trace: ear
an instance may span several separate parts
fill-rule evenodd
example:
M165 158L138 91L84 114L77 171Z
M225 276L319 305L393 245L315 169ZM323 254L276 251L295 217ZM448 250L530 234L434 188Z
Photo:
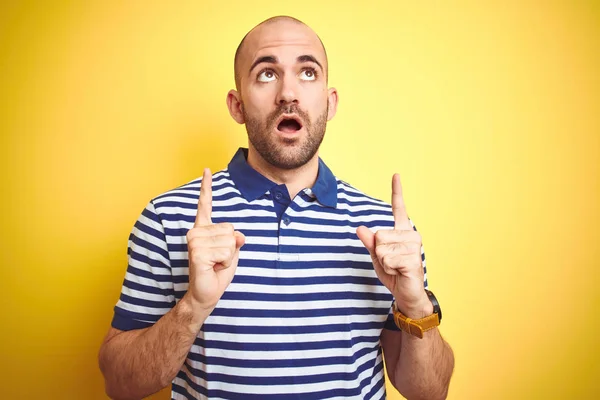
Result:
M333 88L329 88L328 91L328 111L327 120L330 121L335 115L337 111L338 100L338 96L337 89Z
M227 105L229 112L232 117L237 123L241 124L245 123L244 114L243 116L242 107L241 95L237 91L232 89L228 92L226 100Z

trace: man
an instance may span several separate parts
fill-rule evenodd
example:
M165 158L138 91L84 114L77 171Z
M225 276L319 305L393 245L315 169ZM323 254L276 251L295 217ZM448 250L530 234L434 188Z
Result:
M441 315L434 298L424 290L425 272L421 240L407 216L398 175L393 178L392 207L365 195L336 178L317 155L327 122L336 114L338 95L336 89L327 88L327 57L320 39L309 27L290 17L274 17L256 26L241 42L235 57L236 88L227 95L227 105L234 120L247 126L249 149L240 149L226 169L213 175L205 169L203 177L151 200L130 234L128 269L111 328L100 350L99 359L108 395L116 399L141 398L172 384L172 399L201 398L252 399L385 398L383 356L391 383L408 399L445 399L453 366L453 354L436 329Z

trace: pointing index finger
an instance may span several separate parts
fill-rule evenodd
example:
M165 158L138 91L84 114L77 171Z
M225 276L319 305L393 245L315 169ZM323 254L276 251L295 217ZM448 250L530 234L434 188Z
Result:
M411 230L412 228L409 220L404 201L401 183L400 179L400 175L396 173L393 175L392 184L392 209L395 223L394 228L401 230Z
M205 168L201 184L198 205L197 213L195 221L195 226L201 226L208 225L212 224L211 218L212 210L212 176L211 172L209 168Z

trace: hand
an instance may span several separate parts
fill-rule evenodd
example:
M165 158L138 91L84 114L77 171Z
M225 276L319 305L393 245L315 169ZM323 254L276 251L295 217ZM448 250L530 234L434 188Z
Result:
M394 174L392 181L392 207L394 219L394 229L379 230L375 235L366 226L360 226L357 230L357 235L370 253L376 273L381 282L387 287L394 296L398 309L409 318L418 319L430 315L433 311L433 307L424 290L424 272L421 256L421 235L412 228L407 214L402 193L402 189L399 174Z
M245 244L245 237L242 233L235 231L232 224L228 223L213 224L211 219L212 207L212 175L208 167L204 172L201 186L197 212L194 227L188 231L187 238L189 265L189 287L186 295L190 295L193 304L202 308L212 310L232 280L237 267L240 248Z

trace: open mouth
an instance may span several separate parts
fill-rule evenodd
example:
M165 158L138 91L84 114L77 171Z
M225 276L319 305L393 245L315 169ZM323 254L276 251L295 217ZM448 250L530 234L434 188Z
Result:
M288 133L293 133L298 131L302 128L302 124L298 117L294 116L288 117L284 116L277 125L277 129L281 132Z

